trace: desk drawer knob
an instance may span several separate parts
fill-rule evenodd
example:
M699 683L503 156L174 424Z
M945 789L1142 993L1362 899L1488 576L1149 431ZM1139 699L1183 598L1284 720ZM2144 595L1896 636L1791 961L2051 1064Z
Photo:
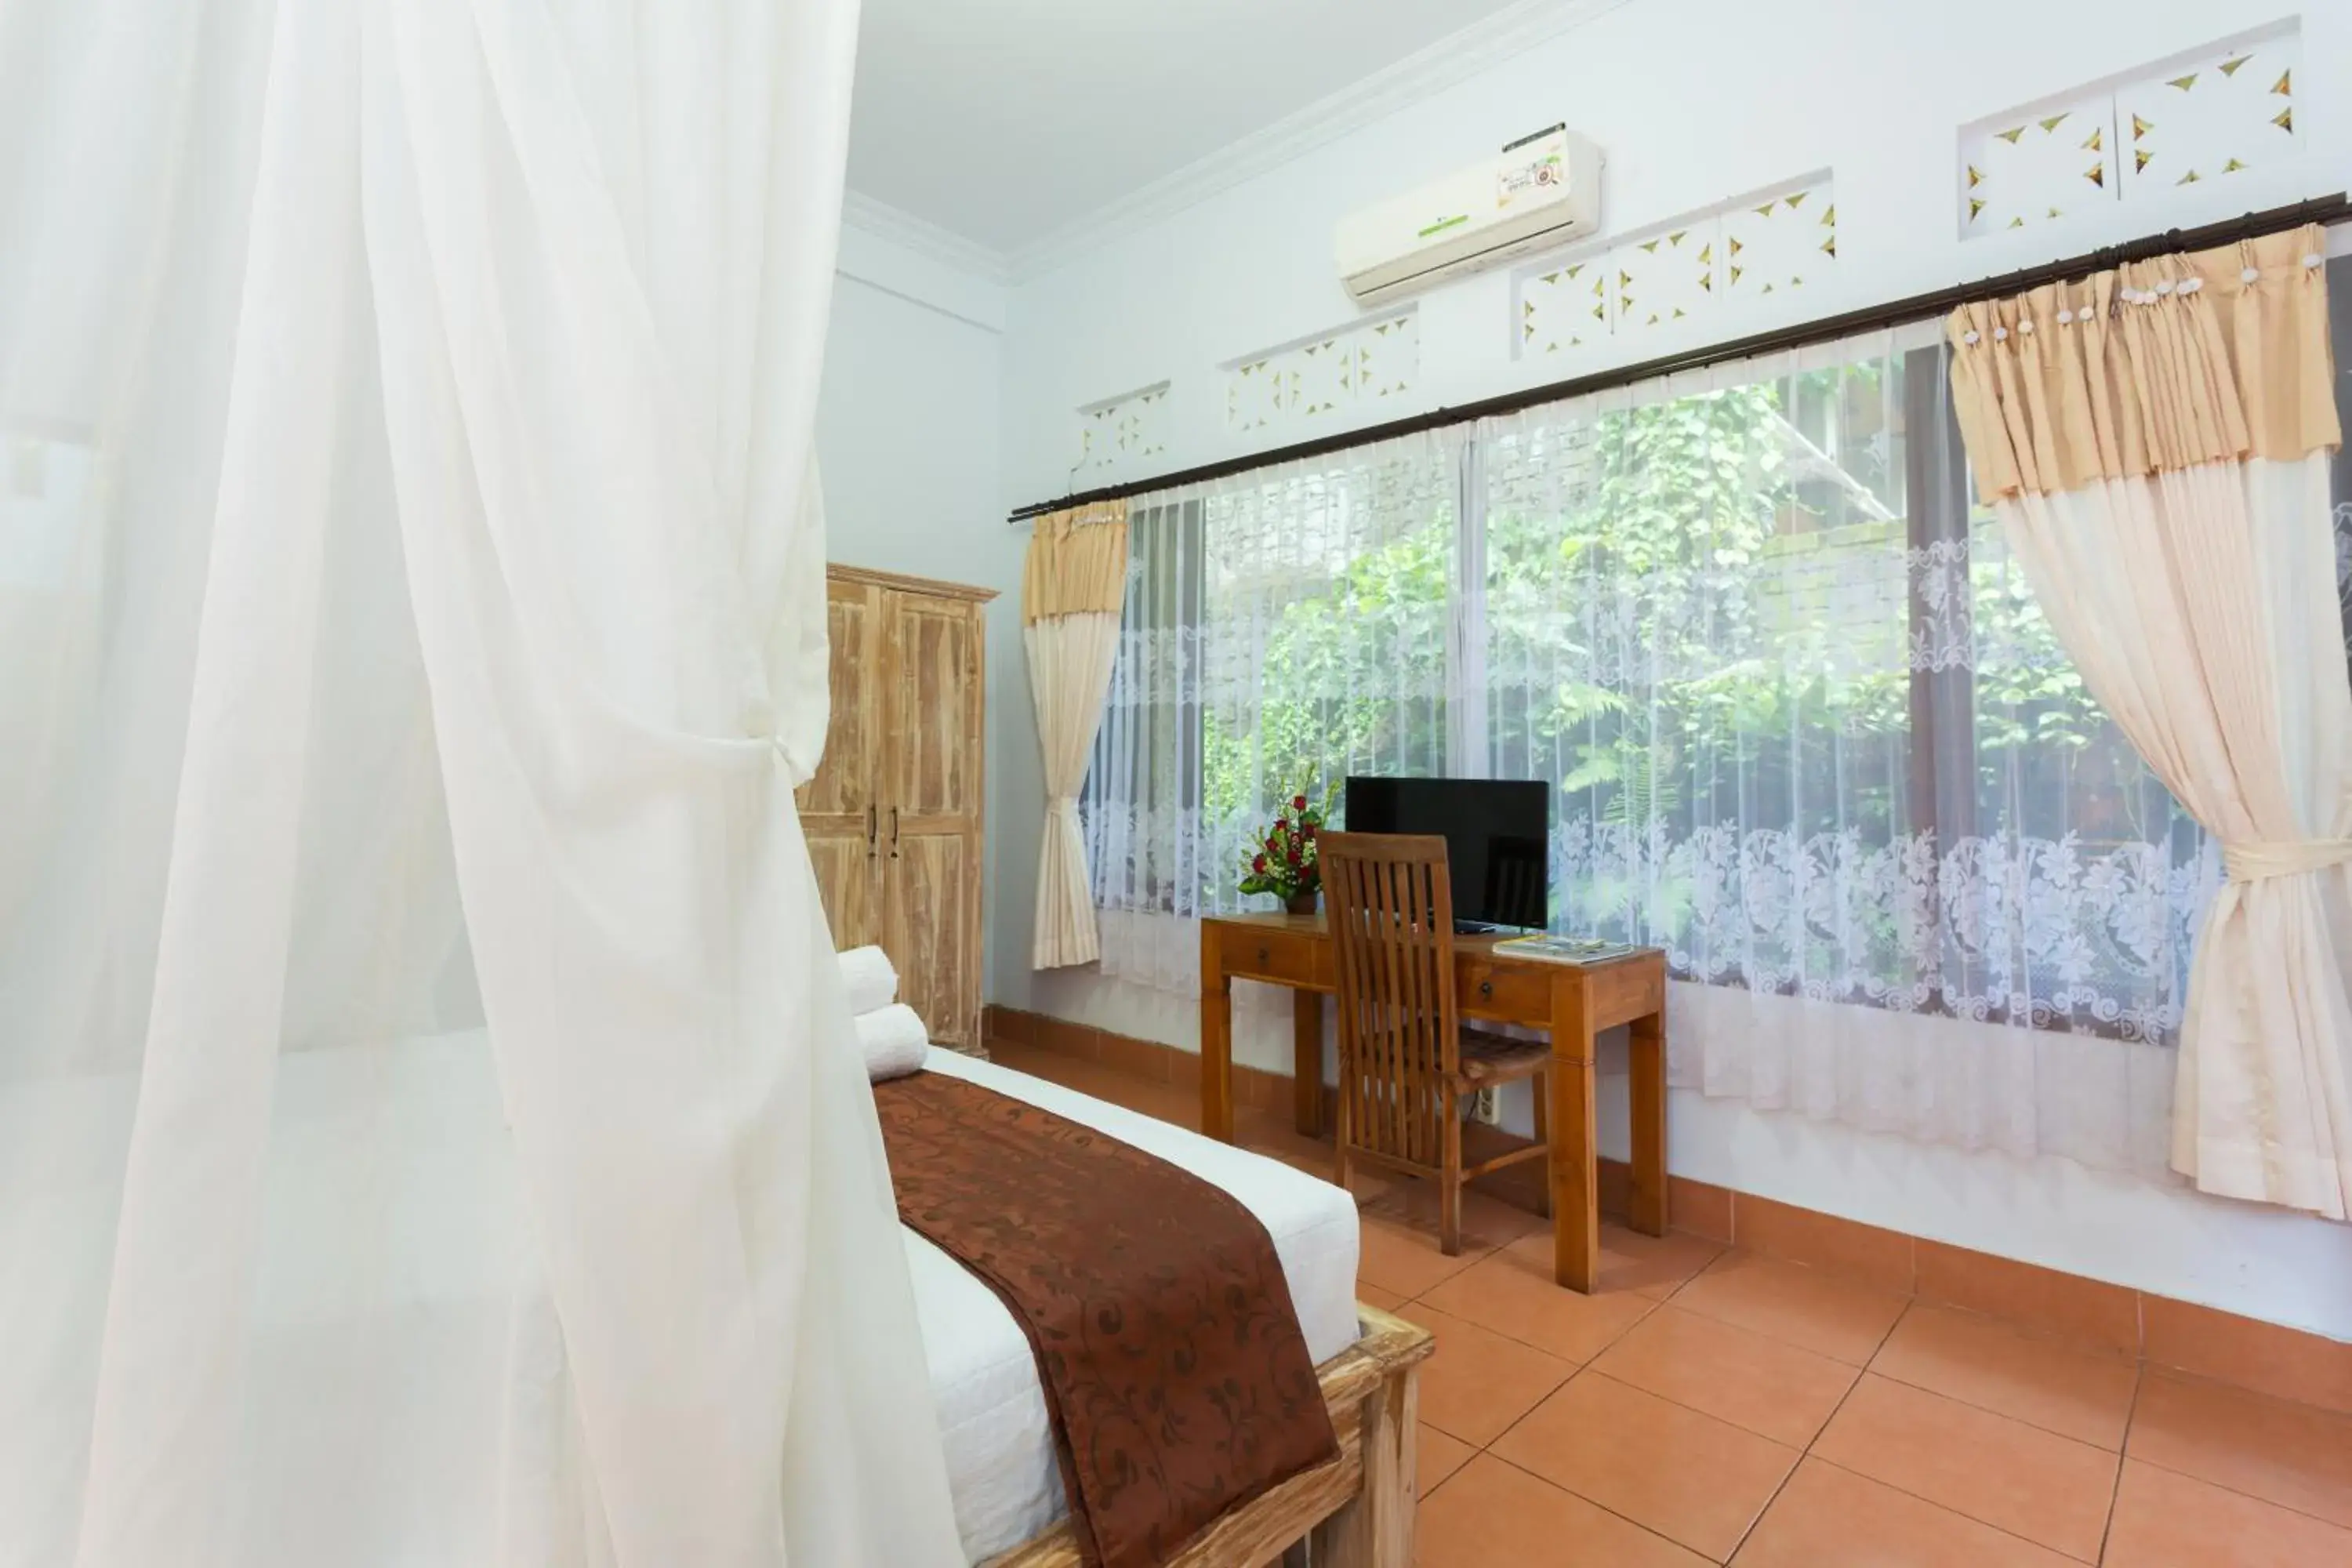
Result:
M1270 949L1265 946L1260 946L1257 951L1256 961L1260 965L1266 965L1270 961Z
M1491 980L1482 980L1478 986L1478 994L1483 998L1491 998L1493 992L1493 984Z

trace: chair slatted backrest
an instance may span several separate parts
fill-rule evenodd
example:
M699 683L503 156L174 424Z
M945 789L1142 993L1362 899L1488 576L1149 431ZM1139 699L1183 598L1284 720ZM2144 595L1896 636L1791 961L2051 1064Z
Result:
M1445 839L1441 837L1328 833L1318 840L1318 858L1336 953L1343 1096L1353 1145L1433 1167L1442 1162L1442 1085L1459 1069L1453 911Z

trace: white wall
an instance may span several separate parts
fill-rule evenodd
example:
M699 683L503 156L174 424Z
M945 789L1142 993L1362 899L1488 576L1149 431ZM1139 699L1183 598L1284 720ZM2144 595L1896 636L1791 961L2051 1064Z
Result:
M2352 183L2352 4L2305 0L2294 106L2304 164L2206 180L2160 202L2096 202L2048 226L1962 242L1955 220L1958 126L2296 13L2296 1L2140 0L2125 12L2105 0L1634 0L1459 85L1414 103L1169 218L1087 251L1013 292L1007 366L1009 500L1028 503L1066 492L1078 406L1171 379L1170 469L1230 455L1249 444L1227 434L1221 363L1347 322L1356 314L1332 268L1332 227L1343 214L1472 163L1518 135L1566 120L1605 150L1604 226L1621 234L1822 167L1835 171L1839 257L1834 272L1755 309L1527 363L1514 360L1509 270L1465 279L1421 298L1421 408L1450 405L1977 279L2156 232L2332 193Z
M988 609L987 935L991 999L1022 996L1042 813L1040 766L1020 639L1019 593L1025 537L1004 524L1000 470L1003 289L919 254L852 228L845 232L830 328L818 421L818 447L828 506L828 555L837 562L991 587L1000 594Z
M1408 105L1184 211L1086 249L1012 290L1006 340L1004 502L1020 505L1066 491L1080 405L1166 379L1171 382L1167 469L1250 449L1225 429L1222 362L1347 322L1353 314L1329 259L1332 226L1341 213L1470 162L1519 134L1566 119L1606 149L1606 228L1622 233L1810 170L1834 170L1840 255L1835 273L1780 306L1525 364L1513 359L1510 273L1465 279L1421 300L1419 407L1450 405L1987 276L2151 233L2336 192L2352 184L2352 3L2305 3L2295 100L2302 163L2184 187L2169 201L2101 204L2044 228L1961 242L1953 207L1958 125L2288 16L2286 3L2238 10L2205 0L2142 0L2128 15L2088 0L1856 1L1635 0L1462 84ZM2201 1197L2179 1188L2097 1175L2062 1161L2022 1163L1855 1132L1675 1093L1670 1163L1682 1174L1938 1239L2352 1339L2352 1229ZM1030 981L1000 958L993 998L1197 1049L1193 1003L1073 972ZM1252 1064L1287 1071L1288 1026L1276 997L1237 998L1236 1054ZM1035 842L1034 791L1002 818L1013 830L998 858ZM1604 1106L1604 1146L1623 1152L1622 1079Z

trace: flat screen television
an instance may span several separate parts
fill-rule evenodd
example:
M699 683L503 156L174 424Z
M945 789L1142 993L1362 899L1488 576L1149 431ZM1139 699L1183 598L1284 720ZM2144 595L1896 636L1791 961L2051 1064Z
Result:
M1446 841L1456 924L1471 928L1512 927L1539 930L1548 927L1549 786L1539 781L1349 776L1345 783L1343 827L1349 832L1442 836Z

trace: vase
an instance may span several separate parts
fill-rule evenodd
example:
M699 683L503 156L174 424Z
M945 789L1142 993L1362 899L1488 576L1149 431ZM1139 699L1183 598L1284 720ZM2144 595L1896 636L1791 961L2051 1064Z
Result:
M1320 893L1315 891L1308 891L1291 895L1284 900L1285 912L1297 916L1311 916L1318 912Z

